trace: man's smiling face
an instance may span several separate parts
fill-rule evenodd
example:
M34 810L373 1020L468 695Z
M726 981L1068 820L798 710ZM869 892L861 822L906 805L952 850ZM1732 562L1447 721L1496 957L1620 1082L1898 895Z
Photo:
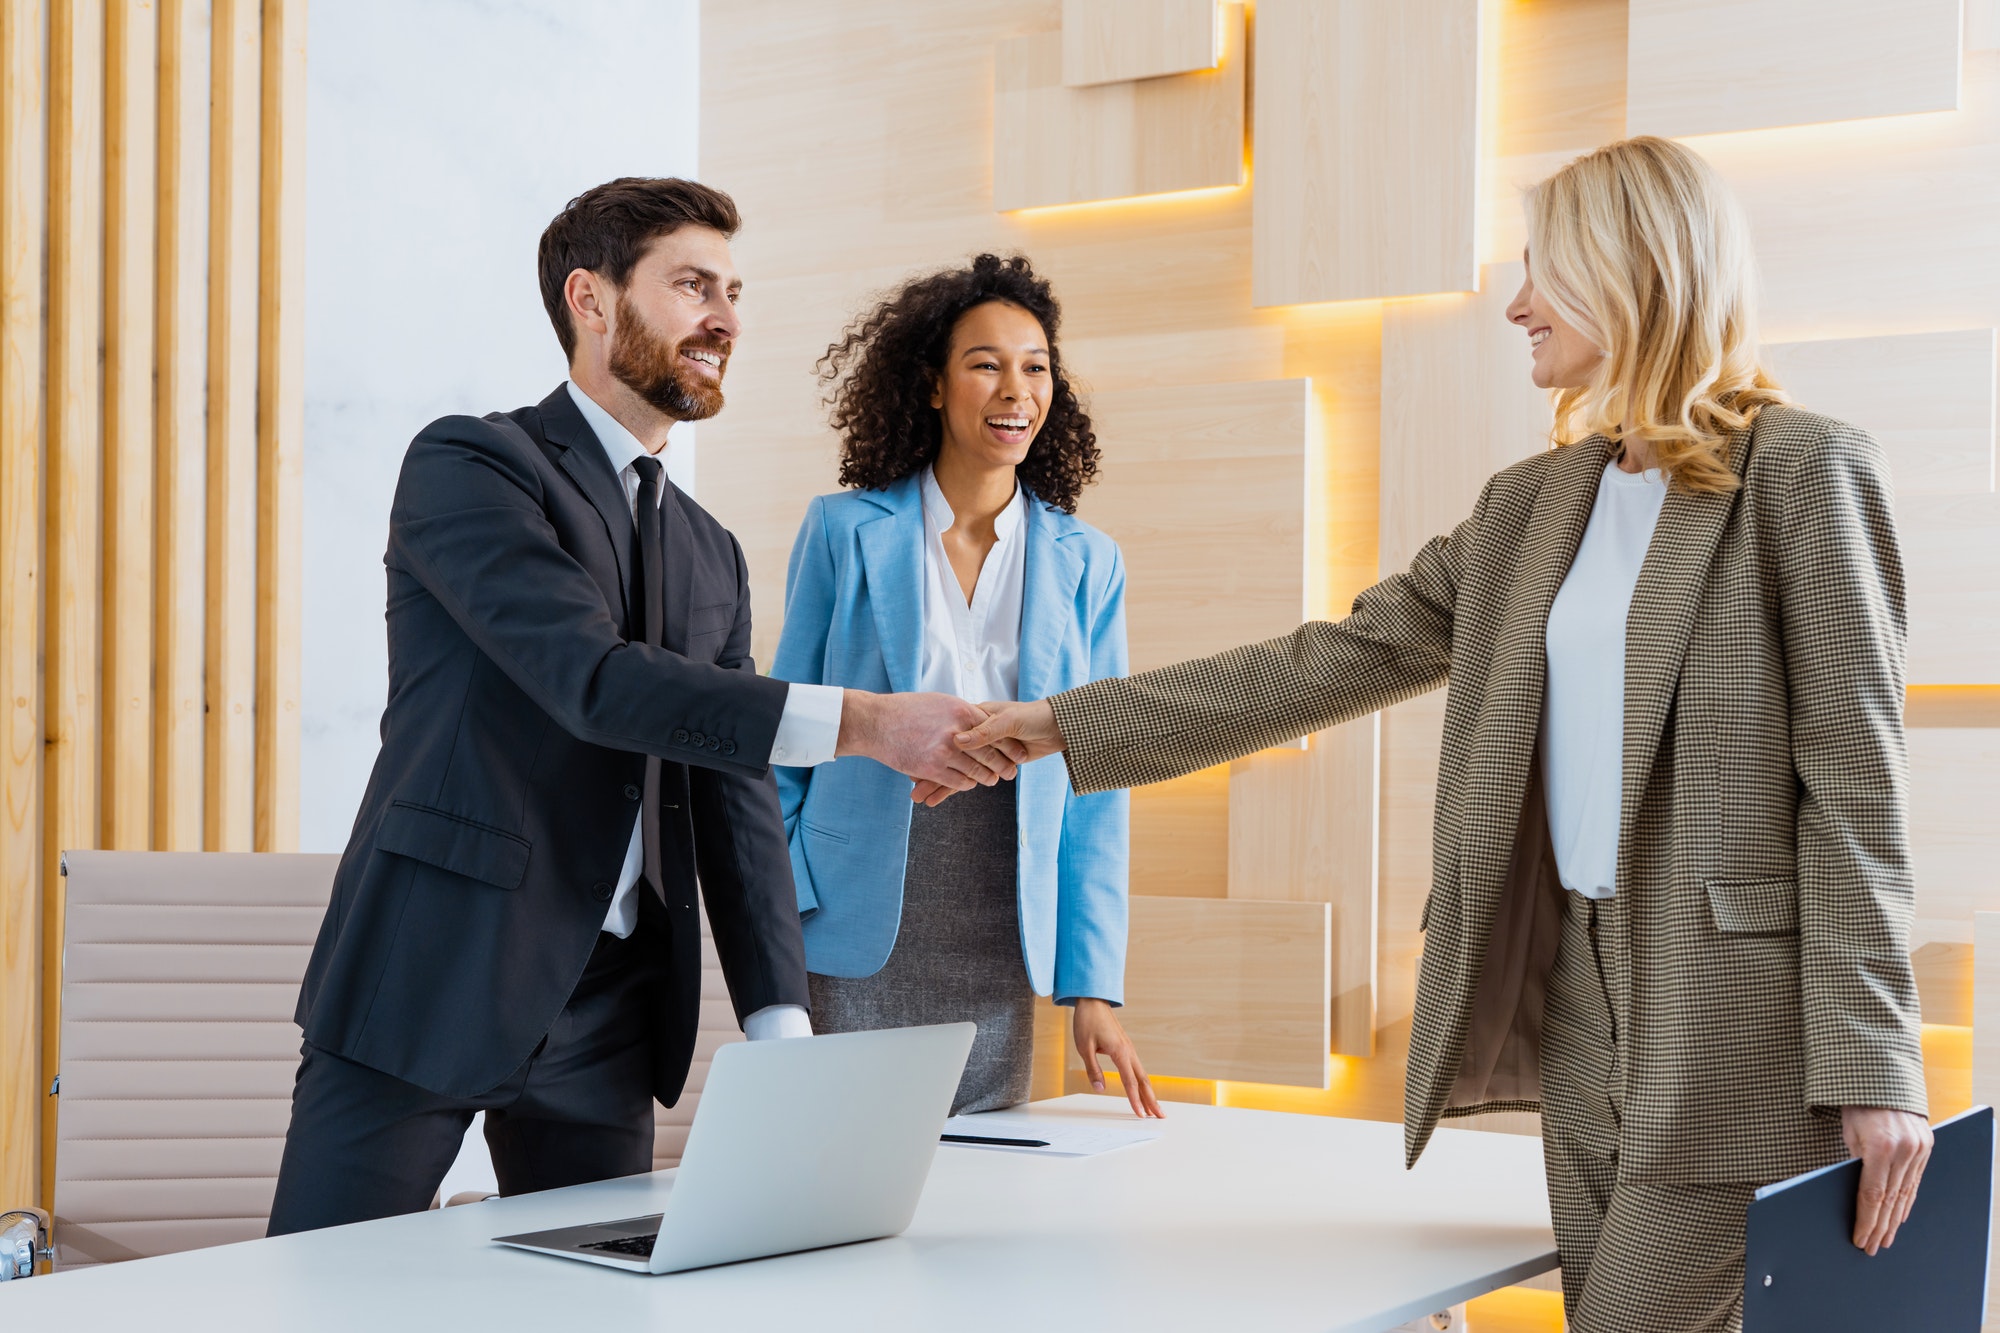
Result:
M695 421L716 415L723 405L722 381L734 343L742 329L735 306L742 287L725 236L709 227L690 224L653 241L619 292L612 324L608 368L615 377L659 411L678 420Z

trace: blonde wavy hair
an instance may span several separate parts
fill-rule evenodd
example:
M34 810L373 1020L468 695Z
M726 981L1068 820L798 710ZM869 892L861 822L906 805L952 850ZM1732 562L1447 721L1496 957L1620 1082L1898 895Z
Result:
M1552 310L1604 353L1588 384L1557 392L1554 441L1560 446L1593 435L1644 440L1676 484L1698 491L1726 491L1738 485L1727 455L1731 433L1747 429L1763 406L1788 400L1758 361L1755 266L1747 223L1731 190L1704 158L1670 140L1645 135L1604 146L1570 163L1527 193L1529 257L1535 288Z

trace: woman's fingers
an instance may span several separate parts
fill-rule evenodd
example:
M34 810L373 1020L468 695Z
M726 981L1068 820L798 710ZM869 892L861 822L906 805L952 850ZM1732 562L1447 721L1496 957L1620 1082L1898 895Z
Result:
M1098 1050L1094 1036L1086 1035L1079 1040L1078 1047L1086 1075L1094 1089L1100 1092L1104 1091L1104 1078L1098 1062Z
M1122 1049L1114 1050L1112 1054L1118 1069L1123 1087L1135 1115L1142 1117L1164 1118L1153 1089L1133 1046L1128 1041Z
M1890 1168L1880 1153L1863 1154L1861 1179L1857 1198L1856 1221L1853 1239L1855 1245L1871 1255L1877 1252L1882 1219L1890 1203Z

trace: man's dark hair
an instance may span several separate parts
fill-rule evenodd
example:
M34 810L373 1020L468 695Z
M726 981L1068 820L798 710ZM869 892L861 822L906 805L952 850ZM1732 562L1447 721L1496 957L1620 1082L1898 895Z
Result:
M538 248L538 271L543 300L567 359L574 356L576 338L563 293L569 273L579 268L595 272L622 287L652 241L688 225L706 226L730 238L741 226L739 214L730 195L697 182L678 178L624 177L599 185L572 199L544 230Z
M1060 308L1050 283L1035 272L1027 257L988 255L907 281L854 321L820 359L817 369L827 392L831 426L841 435L840 484L879 491L935 462L942 444L942 419L931 398L960 318L988 301L1015 305L1037 319L1047 337L1053 392L1045 421L1016 470L1019 481L1041 501L1074 514L1081 490L1097 476L1099 452L1090 419L1065 371L1057 342Z

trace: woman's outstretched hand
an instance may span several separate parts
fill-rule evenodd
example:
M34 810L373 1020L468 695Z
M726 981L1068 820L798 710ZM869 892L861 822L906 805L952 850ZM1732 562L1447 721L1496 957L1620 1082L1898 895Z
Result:
M1094 998L1079 998L1074 1006L1073 1036L1086 1073L1095 1089L1104 1091L1104 1078L1097 1058L1101 1056L1110 1060L1119 1073L1122 1087L1135 1115L1143 1117L1165 1118L1133 1044L1117 1018L1115 1007L1105 1000Z
M976 757L989 769L1002 762L1016 766L1060 751L1066 747L1047 700L1028 702L989 701L978 706L986 719L970 729L957 734L955 740L960 749ZM952 787L943 781L918 779L912 787L912 800L933 807L964 786Z
M1871 1107L1849 1106L1842 1108L1843 1132L1848 1152L1861 1159L1862 1166L1853 1243L1871 1256L1892 1244L1898 1229L1908 1217L1932 1149L1932 1130L1924 1118L1907 1111Z

